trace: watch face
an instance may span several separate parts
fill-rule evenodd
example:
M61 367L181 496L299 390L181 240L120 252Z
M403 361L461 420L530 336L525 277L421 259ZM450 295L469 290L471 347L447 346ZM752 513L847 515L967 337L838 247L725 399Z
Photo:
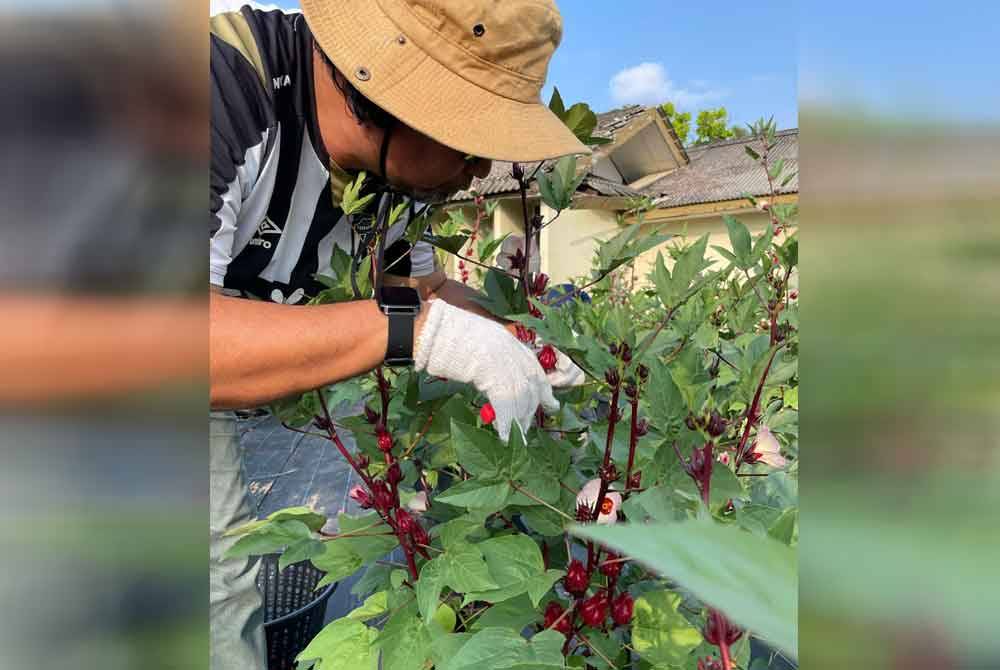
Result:
M420 306L420 301L419 294L416 289L409 287L405 287L383 286L380 291L379 300L380 305L396 307L404 307L418 309Z

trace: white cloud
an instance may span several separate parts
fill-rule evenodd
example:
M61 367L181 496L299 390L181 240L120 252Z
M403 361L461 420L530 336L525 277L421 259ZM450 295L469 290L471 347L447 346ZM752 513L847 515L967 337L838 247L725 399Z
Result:
M610 82L611 96L617 104L633 104L652 105L670 101L682 109L689 109L705 102L726 96L725 91L712 89L709 83L703 80L696 81L697 91L679 87L670 79L666 70L662 64L646 62L633 67L624 69L613 76Z
M287 12L300 11L282 8L275 4L261 3L250 0L210 0L210 15L214 16L216 14L226 12L233 12L238 11L243 5L249 5L254 8L266 11L275 10L281 10Z

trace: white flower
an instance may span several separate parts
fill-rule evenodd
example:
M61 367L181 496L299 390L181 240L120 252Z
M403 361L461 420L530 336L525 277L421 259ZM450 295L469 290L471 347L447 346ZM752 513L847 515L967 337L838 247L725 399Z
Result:
M406 504L408 510L416 514L421 514L427 511L428 507L428 502L427 493L424 491L419 491Z
M612 524L617 522L617 512L622 502L622 496L616 492L607 492L601 504L597 520L597 524ZM584 486L577 497L577 508L584 506L593 509L601 488L601 479L592 479Z
M756 440L753 449L758 461L775 468L780 468L787 465L787 460L780 454L780 445L778 441L767 426L761 426L758 430Z

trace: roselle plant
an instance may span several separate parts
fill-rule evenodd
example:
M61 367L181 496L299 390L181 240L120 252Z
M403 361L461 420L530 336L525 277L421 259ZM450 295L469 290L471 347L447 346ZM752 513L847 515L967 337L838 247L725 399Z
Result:
M586 372L585 384L557 393L563 407L502 442L492 428L493 408L472 388L404 369L385 369L281 403L274 410L290 429L322 435L334 444L363 482L349 493L365 513L329 519L308 508L289 508L236 530L235 557L281 551L280 567L306 559L327 573L317 588L366 569L353 591L364 605L325 627L299 656L299 667L332 670L382 667L386 670L543 668L658 669L748 668L751 636L794 656L794 547L797 543L798 307L793 283L798 260L794 206L767 206L771 221L756 238L741 222L726 218L731 245L715 264L706 257L708 238L669 237L640 220L598 246L592 275L575 280L576 290L547 303L547 277L529 272L532 240L548 222L528 216L528 190L534 180L544 201L558 212L569 205L580 179L574 158L564 158L547 167L513 169L520 186L527 241L508 272L492 266L499 244L480 248L484 308L517 324L518 338L536 350L543 369L553 366L559 349ZM335 277L316 301L346 299L371 287L370 265L358 265L338 250L331 261ZM460 214L452 214L450 231L434 235L425 217L410 221L407 235L461 255L482 218L462 232ZM620 273L631 272L639 254L661 248L651 275L621 299L607 300ZM749 159L759 161L774 185L788 175L767 159L774 142L774 124L761 122L751 128L757 145ZM360 184L349 189L345 211L362 212Z

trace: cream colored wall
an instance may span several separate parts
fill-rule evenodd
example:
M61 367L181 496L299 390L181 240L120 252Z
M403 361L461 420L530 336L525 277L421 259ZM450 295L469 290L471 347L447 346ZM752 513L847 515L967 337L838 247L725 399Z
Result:
M691 244L704 234L709 233L706 257L713 261L715 269L721 269L728 262L712 247L716 246L731 249L727 228L720 214L711 216L686 218L681 220L651 224L657 226L662 234L671 234L678 236L639 257L636 262L636 276L644 280L654 267L658 251L662 253L668 268L672 267L673 262L664 246L685 242L680 236L686 235L686 242ZM754 210L747 210L733 215L748 228L752 236L756 236L764 231L769 220L767 214Z
M615 211L595 209L570 209L562 212L557 221L542 230L540 244L542 263L542 271L549 275L552 283L568 282L571 278L589 274L597 240L604 240L616 234L620 229ZM542 215L544 220L549 222L555 214L554 210L542 205Z
M523 219L523 211L520 198L508 198L499 200L496 208L493 214L493 239L497 239L505 235L510 234L519 235L523 236L524 232Z

